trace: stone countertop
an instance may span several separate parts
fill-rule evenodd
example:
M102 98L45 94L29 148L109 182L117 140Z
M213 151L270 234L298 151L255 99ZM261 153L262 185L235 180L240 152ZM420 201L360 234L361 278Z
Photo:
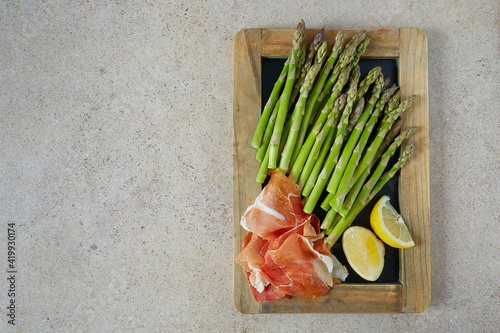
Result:
M339 331L492 332L500 327L499 286L499 125L499 48L498 5L493 1L413 1L334 2L322 1L267 2L207 1L189 2L121 1L5 2L0 3L0 173L0 218L4 232L1 236L2 272L7 268L7 223L16 223L16 327L19 332L197 331L206 332ZM429 85L431 180L432 300L429 308L423 314L337 315L243 315L234 308L232 290L232 44L234 35L242 28L293 28L302 17L309 28L385 28L421 27L429 39ZM9 303L7 273L1 273L0 302L5 307ZM0 332L15 331L4 314L0 315Z

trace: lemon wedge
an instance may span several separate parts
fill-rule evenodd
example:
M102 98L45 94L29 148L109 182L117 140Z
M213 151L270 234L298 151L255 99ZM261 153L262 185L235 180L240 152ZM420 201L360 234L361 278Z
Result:
M409 248L415 245L410 233L408 230L402 217L393 207L390 203L390 198L387 196L383 196L375 205L370 216L370 223L372 228L378 237L385 243L390 246L397 248Z
M369 230L362 227L355 226L347 229L343 235L342 242L343 250L348 262L355 272L364 279L370 281L374 281L378 279L384 267L384 262L385 248L383 243Z

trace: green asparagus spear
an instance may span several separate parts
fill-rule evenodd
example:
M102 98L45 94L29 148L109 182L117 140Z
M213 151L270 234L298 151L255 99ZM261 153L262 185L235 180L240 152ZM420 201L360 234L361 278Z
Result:
M366 205L382 188L396 173L400 169L402 168L415 149L413 140L406 148L402 155L396 164L379 179L376 179L372 176L365 184L349 213L339 221L327 238L327 241L331 247L333 246L342 234L350 225L355 218Z
M352 206L354 203L367 179L370 174L370 170L366 169L364 172L355 183L354 185L349 192L349 193L346 198L343 206L339 213L340 216L344 217L349 213L352 208ZM331 210L335 211L336 210L332 208L334 207L330 207Z
M331 209L330 202L334 199L335 193L328 193L327 197L324 199L320 206L323 210L328 211Z
M302 146L297 145L294 155L299 147L300 149L296 159L294 159L292 173L289 178L293 180L300 175L297 173L302 170L304 164L314 143L315 138L321 128L318 126L323 126L323 117L321 114L320 116L311 130L304 145ZM359 67L356 67L353 72L350 79L348 78L351 71L351 67L346 67L342 72L334 87L330 97L326 105L323 107L322 114L329 111L340 94L346 82L349 80L351 89L356 89L357 83L359 79L360 72L359 71ZM352 103L348 103L349 108L352 108ZM301 130L305 130L303 127Z
M302 122L302 119L304 115L306 104L307 97L310 95L315 79L321 68L323 62L326 56L327 46L326 42L323 42L317 52L316 57L316 61L314 65L309 69L308 76L309 72L313 71L311 79L307 86L308 90L307 95L308 96L303 96L306 100L302 100L300 106L302 107L302 111L300 116L299 127ZM292 140L294 146L291 146L287 149L291 150L286 152L285 162L280 162L280 171L286 174L289 170L291 165L293 164L293 160L290 161L293 157L294 148L297 146L297 132L299 136L299 140L303 140L300 135L300 132L294 131L294 136ZM296 126L295 118L297 113L293 113L292 117L287 124L290 128L284 129L290 132L292 124ZM285 144L288 140L288 134L285 140L282 139L281 144L284 147L279 151L283 152ZM287 170L283 169L287 161L289 166ZM292 143L288 143L291 145Z
M391 129L382 143L379 149L379 153L381 151L385 151L385 150L393 141L398 135L400 132L402 125L402 121L403 120L399 119L392 125Z
M333 228L336 224L340 220L341 216L337 214L338 213L331 209L327 212L327 213L320 228L326 230L330 228Z
M327 105L331 105L333 100L334 102L340 95L341 94L344 87L348 82L350 74L352 76L353 76L351 67L345 67L342 71L338 76L338 78L334 85L332 90L329 93L330 95L327 101L327 103L320 109L324 109L326 104ZM313 113L317 114L316 115L314 121L308 125L315 123L316 123L319 113L318 114L316 109ZM318 104L315 105L318 106ZM310 119L313 120L313 118ZM321 98L321 93L320 96Z
M354 173L360 162L365 146L366 146L379 117L385 106L385 104L397 89L395 85L392 88L385 90L375 106L374 110L365 126L356 146L352 153L341 179L333 200L329 203L338 213L342 207L344 200L350 189L354 184L357 179L353 178ZM383 135L382 139L385 137L390 128L391 123L381 129L378 135ZM379 146L375 147L378 151Z
M304 81L308 71L313 64L313 61L318 50L324 40L324 28L322 28L315 36L313 40L310 45L309 50L306 55L306 44L301 44L304 50L302 59L303 61L299 78L295 84L291 100L294 102Z
M373 68L361 82L358 89L357 94L356 103L361 99L368 90L369 86L378 78L382 70L383 69L380 66Z
M375 138L367 150L361 161L355 171L353 175L354 182L361 175L366 168L368 168L374 159L379 148L387 134L390 129L391 129L392 125L397 119L412 103L414 99L414 96L411 96L401 103L399 107L395 110L391 112L392 115L383 123Z
M398 90L391 98L387 104L385 109L384 112L384 117L382 121L383 124L387 119L388 115L400 104L400 90Z
M298 181L299 188L303 188L313 168L316 161L318 160L321 149L330 132L330 131L334 131L337 124L336 122L339 118L336 116L341 112L338 112L338 104L341 104L336 102L337 106L336 108L335 105L333 109L330 113L325 124L319 133L316 137L303 168L300 173L299 182Z
M321 204L321 208L326 211L329 211L331 207L330 208L330 203L333 199L334 197L334 193L328 193L327 197L325 198ZM355 108L352 114L362 114L364 109L364 105L365 103L364 98L360 98L362 99L357 103ZM348 127L346 133L346 138L351 133L353 128ZM349 127L351 123L351 118L349 121ZM358 115L356 117L359 119ZM357 124L358 120L356 120Z
M350 118L349 119L349 123L347 129L347 130L350 134L354 128L354 127L357 123L363 112L364 102L364 98L362 98L362 103L358 102L357 106L351 114ZM358 107L359 104L359 106L363 105L363 107Z
M357 47L356 53L352 61L351 66L353 67L357 65L361 57L365 52L370 42L370 39L364 39Z
M350 116L354 100L356 97L357 86L358 84L360 72L359 71L359 66L356 66L352 76L349 83L349 92L348 90L346 109L349 109L348 113ZM320 206L325 210L330 209L328 205L333 197L330 193ZM347 129L349 125L349 118L346 118L347 125L344 131L344 136L348 136L349 132ZM338 159L342 157L337 157L335 169L337 169L338 163L339 163ZM320 198L317 193L315 193L315 199L316 201ZM313 201L314 205L315 205L318 202ZM324 186L320 189L323 190ZM342 151L342 156L344 153ZM328 173L328 178L330 175ZM370 110L368 113L372 111ZM330 180L331 183L331 177ZM345 147L344 150L345 152ZM313 191L314 193L314 188Z
M331 53L324 65L324 66L316 82L308 100L307 103L304 120L305 119L307 120L302 127L301 132L306 132L309 124L310 119L313 114L313 111L319 95L323 87L325 82L333 67L335 62L343 48L343 44L345 37L345 33L341 30L339 30L336 37L336 41L334 45Z
M317 203L338 160L339 155L346 136L350 113L352 112L352 104L353 100L352 96L356 96L357 82L351 85L348 94L351 98L347 102L336 130L335 139L328 155L328 157L320 173L312 191L304 207L304 212L312 213ZM346 95L341 95L341 97Z
M257 182L262 184L265 180L267 178L268 172L268 167L269 155L270 149L268 145L263 159L257 175L256 180Z
M400 158L396 164L388 171L383 175L373 188L370 193L368 197L361 200L361 203L365 205L369 202L369 200L375 196L383 187L404 165L409 158L413 154L415 147L415 141L413 140L406 146L405 150Z
M300 68L300 73L301 73L300 77L302 77L302 75L303 71L306 75L308 69L305 69L306 58L307 48L305 44L303 43L299 49L300 53L298 65L298 68ZM317 51L317 50L318 49L314 50ZM304 77L305 79L305 76Z
M290 161L297 138L299 131L300 125L302 121L304 114L305 104L309 95L310 90L315 78L321 67L319 63L312 66L309 71L304 82L304 84L301 89L300 97L294 109L291 120L293 122L284 148L281 157L279 169L283 174L287 174L289 169ZM326 51L326 43L324 48Z
M277 81L274 85L273 89L269 98L265 106L260 119L256 130L253 137L251 145L255 148L260 148L263 141L263 136L272 112L281 92L282 88L287 76L290 58L291 58L291 54L285 63L282 71Z
M356 180L354 185L347 196L343 207L340 212L341 216L345 216L352 207L352 205L363 185L370 174L370 170L376 162L373 162L371 166L365 170L361 176ZM378 160L379 158L386 149L393 141L399 133L402 125L402 120L400 119L396 121L387 135L379 149L378 155L375 160ZM327 204L332 200L334 195L332 193ZM328 208L327 206L324 207Z
M370 173L370 169L371 169L374 163L374 161L371 166L364 171L362 175L357 179L355 184L350 191L348 196L346 199L344 207L351 208L353 203L349 201L349 196L354 196L354 200ZM395 122L389 133L387 135L379 149L378 155L382 154L385 150L393 141L399 133L402 125L402 120L400 119ZM379 160L379 156L377 156L375 160ZM357 185L358 189L354 189ZM330 200L333 199L333 194ZM355 192L355 194L350 192Z
M351 47L346 47L340 56L333 70L328 79L325 83L313 109L312 114L316 114L319 110L323 109L323 108L332 92L332 90L336 84L340 75L352 61L355 55L356 49L356 45L350 43Z
M307 139L311 141L304 142L307 132L307 126L301 126L299 137L292 156L292 162L295 173L301 170L311 148L315 137L320 132L318 126L323 124L326 119L327 114L331 111L335 101L341 93L343 87L349 78L350 68L346 68L342 72L326 104L323 108L317 119L309 132ZM300 176L294 173L293 177ZM306 123L304 119L302 124Z
M297 54L298 60L297 69L297 73L299 72L298 70L300 67L300 74L296 80L295 81L294 85L290 99L290 104L292 104L296 99L303 83L305 78L305 74L308 72L304 69L306 54L306 45L302 44Z
M332 209L330 209L328 213L335 216L332 219L332 221L328 227L325 231L326 236L327 235L331 234L331 233L340 220L341 220L342 216L340 215Z
M417 127L412 127L407 129L397 137L396 137L392 143L384 153L385 147L381 146L378 153L377 152L377 157L370 167L366 169L361 177L357 180L355 185L349 192L344 203L344 205L340 211L340 215L345 216L347 215L359 193L367 177L370 173L371 168L379 157L381 155L379 164L374 172L374 177L377 178L381 175L387 166L389 160L393 155L402 143L405 140L411 136L415 131ZM391 137L393 132L392 129L386 138L392 141Z
M305 59L306 59L304 68L305 72L304 75L308 73L307 72L314 62L314 59L318 50L323 43L324 41L324 28L322 28L315 36L309 48L309 51Z
M305 37L305 24L303 20L301 20L296 29L294 34L294 38L291 57L289 63L288 74L282 94L283 98L280 104L280 108L278 112L269 147L270 148L268 169L275 169L277 165L280 141L285 121L289 106L289 101L297 74L296 65L297 57L297 53Z
M281 97L276 103L272 113L269 119L263 136L263 140L261 145L258 149L258 151L256 157L259 162L262 162L266 153L271 137L273 131L276 118L280 105Z
M298 56L299 60L298 61L297 69L301 70L296 72L297 74L300 72L300 74L295 81L295 82L290 99L289 106L289 112L296 102L298 96L300 92L300 88L302 87L307 72L304 67L306 60L307 55L306 54L306 45L301 43L301 48L299 49ZM284 126L282 135L280 140L279 153L280 155L283 150L293 121L291 117L286 122Z
M372 94L365 106L363 113L354 129L353 129L339 159L332 176L328 184L327 191L331 193L336 193L339 184L342 176L347 166L347 164L356 145L358 140L362 133L365 125L369 118L373 109L377 103L381 90L384 79L381 73L375 83Z
M386 77L384 80L383 88L382 88L384 91L389 84L391 80L391 78L390 77Z
M346 97L347 96L343 95L336 99L334 107L332 111L335 115L334 126L329 132L326 140L321 148L321 151L317 160L315 163L313 168L302 191L302 196L308 197L313 189L314 187L320 172L322 170L323 164L331 148L332 143L335 138L336 129L342 116L346 101Z
M353 36L346 46L346 48L355 47L353 48L357 49L359 44L365 40L366 36L366 31L362 31Z
M327 137L321 148L318 158L315 162L312 170L306 182L301 191L301 193L304 197L308 197L312 190L323 165L324 161L327 156L332 144L335 137L336 128L332 128L329 132ZM300 184L300 177L299 182Z
M365 51L368 44L363 43L363 46L358 48L358 46L363 40L366 36L366 32L362 31L352 37L345 47L328 80L325 84L319 96L316 104L313 111L313 114L316 114L318 110L322 109L326 103L328 97L331 93L333 88L337 81L340 73L344 70L345 67L349 65L353 68L356 66L361 56Z

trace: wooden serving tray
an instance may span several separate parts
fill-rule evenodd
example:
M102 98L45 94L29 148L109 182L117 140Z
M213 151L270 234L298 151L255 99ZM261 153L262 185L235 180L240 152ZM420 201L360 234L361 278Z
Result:
M348 39L361 30L365 30L371 41L363 58L394 58L398 60L401 99L411 95L417 95L413 104L403 115L403 127L418 126L415 134L416 150L401 171L399 194L400 209L415 242L415 247L400 251L399 283L345 283L334 285L328 293L316 300L300 298L270 302L257 303L254 299L243 270L238 264L234 263L234 300L236 308L243 313L370 313L423 312L428 306L431 298L430 277L430 231L428 89L427 36L420 29L344 29ZM255 158L256 150L251 147L251 141L261 113L261 57L287 57L291 49L294 29L245 29L238 32L234 39L234 67L233 118L234 122L233 145L233 223L234 259L241 251L241 244L246 232L240 225L240 219L246 209L261 191L261 185L255 181L259 166ZM325 39L330 47L334 42L337 30L325 30ZM306 45L310 44L317 30L309 29L306 33Z

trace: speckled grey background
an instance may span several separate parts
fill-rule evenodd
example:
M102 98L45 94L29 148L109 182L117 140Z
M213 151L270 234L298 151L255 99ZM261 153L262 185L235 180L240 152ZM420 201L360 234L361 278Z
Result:
M497 1L274 1L198 1L194 2L118 1L1 1L0 6L0 217L0 271L6 270L6 223L16 222L18 247L17 314L18 332L168 332L175 331L224 332L324 331L331 332L494 332L500 327L499 204L499 7ZM309 28L374 28L421 27L429 38L432 276L432 302L423 314L345 315L242 315L234 308L232 293L232 37L243 27L293 28L302 17ZM7 288L6 273L0 275L0 332L15 330L6 323Z

